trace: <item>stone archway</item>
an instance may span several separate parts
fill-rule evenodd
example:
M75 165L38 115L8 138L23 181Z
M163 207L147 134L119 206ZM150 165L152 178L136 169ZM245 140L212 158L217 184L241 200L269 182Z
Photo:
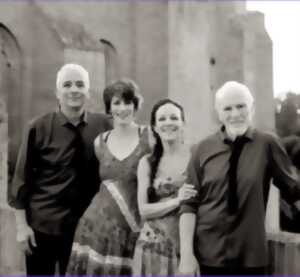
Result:
M5 26L0 23L0 216L1 220L0 227L0 275L24 275L24 259L22 254L16 243L16 230L14 213L7 203L8 188L8 184L10 180L8 172L8 148L15 150L14 156L18 149L13 148L18 142L20 135L20 104L20 97L19 99L21 77L20 58L20 49L13 35ZM14 162L11 155L9 161Z
M107 40L102 38L100 41L104 49L105 65L105 80L107 85L110 81L120 78L118 56L116 48L111 42Z
M7 107L8 117L8 153L9 169L8 180L9 182L13 172L18 150L17 147L19 145L21 134L21 127L20 129L21 121L21 101L20 97L21 93L21 53L20 48L13 34L5 26L0 23L0 93L0 97Z

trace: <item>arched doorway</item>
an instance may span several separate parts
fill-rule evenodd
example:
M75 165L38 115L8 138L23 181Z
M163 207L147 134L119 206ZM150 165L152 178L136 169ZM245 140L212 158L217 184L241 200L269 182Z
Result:
M100 41L104 49L105 65L105 80L107 85L110 81L118 79L120 77L119 66L117 51L115 47L111 42L107 40L102 38Z
M16 234L14 213L8 208L6 195L9 194L8 184L10 181L16 158L21 131L20 125L22 124L20 114L21 100L20 96L21 92L21 55L19 46L14 36L5 26L0 23L0 152L1 156L0 163L0 215L1 219L0 238L1 251L0 252L0 275L24 275L24 269L23 256L16 243ZM7 170L7 157L8 156L9 167Z
M21 53L20 48L15 38L6 26L0 23L0 98L6 107L8 115L8 161L9 165L8 170L9 171L8 178L10 180L14 168L17 155L18 147L20 141L21 133L21 104Z

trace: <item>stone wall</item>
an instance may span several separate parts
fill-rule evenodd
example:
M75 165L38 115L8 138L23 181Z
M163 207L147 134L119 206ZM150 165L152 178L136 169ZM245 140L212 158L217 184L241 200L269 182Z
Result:
M10 81L6 87L8 92L9 122L11 144L14 154L14 160L25 124L33 117L51 110L57 105L54 94L56 72L64 62L81 62L91 73L91 89L92 95L91 110L103 111L101 100L101 92L110 75L125 76L136 80L145 99L144 108L139 115L139 121L148 124L151 107L160 98L170 97L181 103L186 110L187 124L187 135L191 143L202 138L216 130L218 123L213 106L215 90L227 80L237 80L246 83L258 99L255 122L263 129L274 129L272 74L272 44L264 29L263 14L245 12L245 3L233 1L107 1L22 1L0 1L0 23L12 33L13 37L11 47L14 66L9 70ZM24 262L20 256L15 240L15 223L13 213L6 205L5 209L0 209L1 224L0 235L0 275L24 272ZM101 49L100 39L107 41L112 47L109 58L106 50ZM0 203L5 206L4 197L6 188L3 184ZM4 162L6 152L0 152ZM274 224L277 215L271 214ZM271 211L277 209L275 200L275 206L271 206ZM111 61L111 68L107 69L108 61ZM6 162L1 169L4 173ZM11 249L9 253L2 249ZM8 183L3 179L2 184Z
M18 94L22 101L14 101L13 105L20 105L20 131L30 118L50 110L57 104L53 94L56 71L65 60L63 49L67 48L64 41L72 39L77 42L79 37L75 30L83 28L95 43L95 47L101 47L99 40L104 39L115 47L115 57L118 75L133 78L138 84L145 99L143 111L139 115L139 121L144 123L148 122L151 108L155 101L168 96L181 102L187 110L188 128L187 132L192 142L214 131L218 124L213 107L214 91L227 80L236 80L247 83L258 99L256 122L264 129L274 129L272 97L272 44L264 29L263 15L246 12L245 3L237 3L233 1L218 1L214 2L200 1L144 1L76 1L71 3L67 1L30 1L25 5L26 1L1 2L0 10L1 20L14 34L22 50L21 60L22 64L21 89L12 94ZM94 88L100 92L98 102L101 101L101 90L106 80L97 72L93 80L99 80ZM85 65L94 72L97 60L92 66L86 57ZM77 26L63 32L66 26ZM78 50L87 51L84 46ZM98 109L103 111L103 105Z
M169 58L168 95L183 104L187 111L188 127L187 133L191 141L199 140L214 131L219 124L214 109L214 93L225 81L234 80L247 84L256 98L255 126L264 130L274 130L274 108L272 104L273 94L272 53L272 43L264 27L264 16L260 13L249 13L244 10L242 5L235 5L231 1L213 3L192 1L170 1L168 10L169 26Z
M209 22L210 24L209 14L210 6L203 2L171 1L169 4L168 19L169 17L169 63L168 72L169 70L168 83L169 87L168 96L182 104L186 111L187 123L187 136L191 143L209 134L215 130L216 126L216 122L213 116L213 96L211 92L209 81L210 77L209 52Z
M1 221L0 226L0 276L9 275L20 275L25 274L24 258L22 254L16 241L16 230L14 212L7 204L7 181L8 177L7 166L8 130L8 122L6 109L6 105L4 101L0 101L0 217Z

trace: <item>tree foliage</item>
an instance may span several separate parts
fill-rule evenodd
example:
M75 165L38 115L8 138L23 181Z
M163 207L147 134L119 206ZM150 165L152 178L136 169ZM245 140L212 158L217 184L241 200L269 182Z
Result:
M287 92L285 100L275 99L277 104L277 108L275 116L276 116L276 128L277 132L280 137L284 137L292 135L300 135L300 113L299 115L300 107L300 95L293 92Z

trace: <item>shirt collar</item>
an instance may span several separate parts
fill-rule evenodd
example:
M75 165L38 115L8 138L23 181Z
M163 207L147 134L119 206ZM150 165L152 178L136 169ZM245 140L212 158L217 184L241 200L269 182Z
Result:
M63 127L64 126L68 124L72 124L69 120L62 112L60 108L58 108L56 112L57 115L60 123ZM84 111L82 115L80 117L80 123L78 124L85 123L83 124L88 124L88 115L87 111Z
M219 135L223 142L227 144L231 143L232 142L230 138L228 136L225 131L225 127L226 126L222 125L219 131ZM253 127L249 127L246 132L243 136L249 141L253 141L254 137L254 129Z

